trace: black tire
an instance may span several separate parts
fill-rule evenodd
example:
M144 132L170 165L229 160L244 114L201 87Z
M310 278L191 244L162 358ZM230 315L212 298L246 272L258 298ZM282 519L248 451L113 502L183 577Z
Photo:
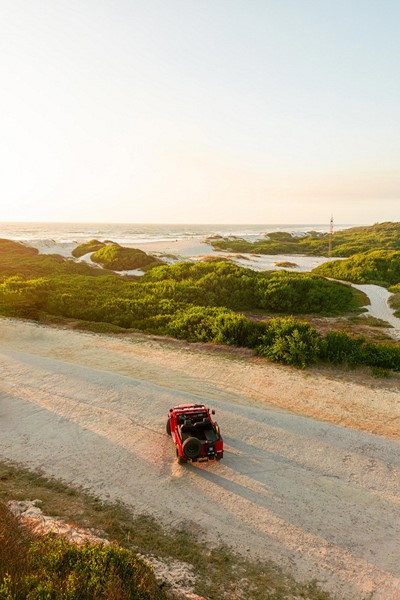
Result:
M168 419L166 426L166 431L168 435L171 435L170 420Z
M182 446L182 450L184 455L189 459L193 460L199 457L201 452L202 444L200 440L194 437L190 437L185 440Z
M178 464L180 464L181 465L186 463L186 459L182 458L179 454L178 449L176 449L176 457Z

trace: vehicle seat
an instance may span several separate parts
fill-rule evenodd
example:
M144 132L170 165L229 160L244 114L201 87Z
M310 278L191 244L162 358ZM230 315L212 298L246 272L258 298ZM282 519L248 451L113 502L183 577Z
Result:
M197 431L203 431L208 429L212 429L212 427L211 420L207 417L206 417L202 419L202 421L195 423L194 428Z
M179 428L181 434L187 433L191 433L192 432L194 427L191 420L190 419L186 419L183 424Z

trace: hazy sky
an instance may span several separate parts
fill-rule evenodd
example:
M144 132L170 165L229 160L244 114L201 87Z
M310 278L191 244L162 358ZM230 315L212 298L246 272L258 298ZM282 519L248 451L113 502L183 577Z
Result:
M327 223L332 212L337 223L366 223L400 219L400 0L0 0L0 220L222 223Z

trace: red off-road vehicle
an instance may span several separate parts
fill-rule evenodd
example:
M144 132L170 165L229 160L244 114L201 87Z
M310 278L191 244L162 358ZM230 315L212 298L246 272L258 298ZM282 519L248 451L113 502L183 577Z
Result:
M193 461L215 459L220 460L223 456L223 440L221 436L218 424L214 422L211 416L215 414L215 410L211 411L203 404L182 404L170 409L166 426L167 433L171 435L176 447L176 455L179 463Z

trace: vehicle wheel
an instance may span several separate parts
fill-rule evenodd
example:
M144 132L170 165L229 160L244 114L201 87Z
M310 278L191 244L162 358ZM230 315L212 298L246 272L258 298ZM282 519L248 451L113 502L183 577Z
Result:
M171 435L171 433L170 420L168 419L166 426L166 431L168 435Z
M178 464L180 464L181 465L186 463L186 460L179 455L178 449L176 449L176 457Z
M182 446L182 450L185 456L189 459L195 459L199 457L201 452L202 444L200 440L194 437L190 437L185 440Z

